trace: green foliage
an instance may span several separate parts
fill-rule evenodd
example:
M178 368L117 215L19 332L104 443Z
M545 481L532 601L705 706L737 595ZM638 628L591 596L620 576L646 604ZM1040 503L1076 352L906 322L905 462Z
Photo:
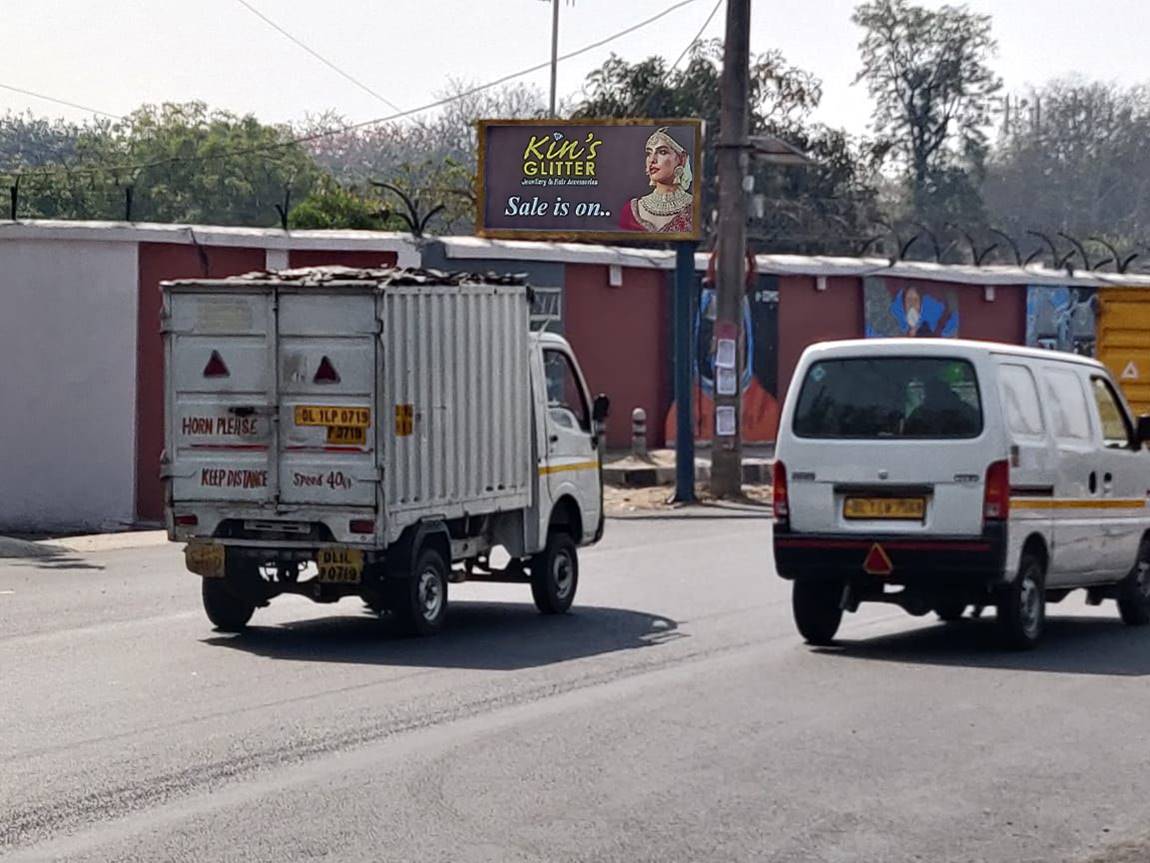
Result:
M907 0L873 0L858 5L852 20L865 31L859 46L862 65L857 81L865 81L876 104L873 120L875 132L897 158L905 179L911 217L940 224L955 217L968 221L981 219L981 208L977 189L988 150L987 131L1001 80L988 64L996 49L990 17L969 12L966 7L943 6L936 10L913 5Z
M252 115L240 117L225 111L210 111L202 102L143 107L122 120L77 126L19 127L25 136L46 142L35 148L36 160L28 159L29 146L24 144L25 158L4 161L10 186L20 174L20 217L83 219L122 218L125 211L125 188L133 188L132 220L266 226L278 224L277 204L283 205L288 188L294 198L309 194L321 172L301 146L290 143L293 134L289 128L262 124Z
M383 230L389 228L382 213L383 205L381 201L351 189L345 189L329 177L324 177L310 196L292 209L289 214L289 227L297 229L334 229Z
M1022 236L1028 228L1066 232L1085 240L1098 234L1126 248L1150 235L1150 112L1150 87L1123 88L1107 84L1071 80L1051 82L1022 100L1013 100L1005 121L1002 136L987 170L986 197L989 208L997 214L1006 230Z

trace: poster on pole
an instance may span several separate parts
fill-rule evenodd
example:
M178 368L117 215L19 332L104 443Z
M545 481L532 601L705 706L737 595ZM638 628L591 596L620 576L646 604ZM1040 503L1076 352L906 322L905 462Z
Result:
M693 241L701 239L702 120L598 119L554 121L481 120L478 125L479 154L478 165L477 232L482 237L504 239L586 241Z

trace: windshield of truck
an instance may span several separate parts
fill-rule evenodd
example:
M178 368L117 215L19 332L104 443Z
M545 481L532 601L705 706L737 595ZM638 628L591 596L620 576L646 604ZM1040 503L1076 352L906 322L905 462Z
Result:
M977 437L982 432L983 422L981 399L975 370L969 362L955 359L928 357L883 357L879 358L849 358L821 361L811 365L803 381L793 426L796 436L806 438L869 439L960 439Z

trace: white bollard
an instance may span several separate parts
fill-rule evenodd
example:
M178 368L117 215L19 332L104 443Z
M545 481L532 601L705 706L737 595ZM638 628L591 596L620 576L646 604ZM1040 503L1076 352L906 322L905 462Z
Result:
M635 408L632 412L632 440L631 455L636 458L645 459L647 455L647 445L646 441L647 427L647 419L645 410L641 408Z

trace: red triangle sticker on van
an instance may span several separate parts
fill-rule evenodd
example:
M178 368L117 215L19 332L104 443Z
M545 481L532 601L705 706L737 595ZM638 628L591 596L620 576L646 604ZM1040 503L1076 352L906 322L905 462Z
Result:
M863 564L863 568L866 573L873 576L888 576L893 573L894 568L893 564L885 550L881 545L875 543L870 550Z
M325 355L322 359L312 382L318 384L332 384L339 383L341 379L330 359Z
M217 350L213 350L209 359L203 371L204 378L214 378L229 377L231 373Z

